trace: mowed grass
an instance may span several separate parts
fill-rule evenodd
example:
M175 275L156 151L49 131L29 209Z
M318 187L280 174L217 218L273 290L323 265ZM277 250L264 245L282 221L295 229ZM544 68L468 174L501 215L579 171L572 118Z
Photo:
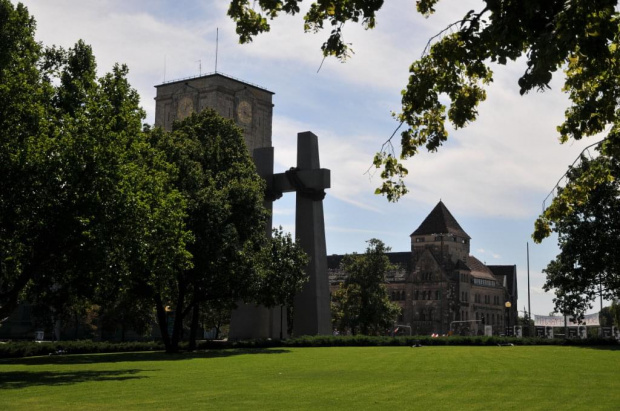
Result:
M405 410L620 410L620 350L609 347L522 346L508 347L445 347L357 347L279 348L260 350L232 350L182 354L171 356L161 353L136 353L60 356L0 360L0 410L169 410L237 409L242 410L347 410L373 410L382 409Z

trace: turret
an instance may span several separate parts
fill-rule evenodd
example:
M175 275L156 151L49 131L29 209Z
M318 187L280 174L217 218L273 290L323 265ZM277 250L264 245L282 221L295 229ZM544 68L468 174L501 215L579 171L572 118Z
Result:
M416 260L418 255L425 249L430 249L439 261L444 261L449 260L456 265L458 260L465 262L470 252L470 236L463 230L441 200L436 206L416 230L410 235L411 239L411 248L414 260Z

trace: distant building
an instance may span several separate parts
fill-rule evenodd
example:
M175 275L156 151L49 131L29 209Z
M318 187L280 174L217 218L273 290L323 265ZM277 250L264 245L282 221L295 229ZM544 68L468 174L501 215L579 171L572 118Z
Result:
M446 334L451 331L456 334L475 335L484 333L484 325L491 325L496 336L505 333L505 328L515 326L517 316L517 280L516 265L486 265L470 254L470 237L461 227L441 200L411 236L411 252L400 252L388 253L391 262L398 265L401 269L386 274L385 279L391 299L401 305L402 311L396 323L411 326L413 334ZM327 258L332 292L346 279L346 274L339 269L343 255L332 255Z

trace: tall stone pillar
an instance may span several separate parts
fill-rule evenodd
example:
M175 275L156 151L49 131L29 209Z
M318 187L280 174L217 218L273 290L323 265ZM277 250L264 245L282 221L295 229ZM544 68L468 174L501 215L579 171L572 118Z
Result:
M330 294L327 267L325 231L322 196L317 196L317 190L309 191L297 189L296 194L296 234L301 246L308 255L310 259L307 269L309 280L302 291L295 297L294 312L294 326L293 333L298 336L303 335L331 334ZM319 175L320 166L317 136L310 132L298 133L297 162L297 172L302 173L310 170L310 175ZM330 187L326 184L313 185L323 193L322 189Z

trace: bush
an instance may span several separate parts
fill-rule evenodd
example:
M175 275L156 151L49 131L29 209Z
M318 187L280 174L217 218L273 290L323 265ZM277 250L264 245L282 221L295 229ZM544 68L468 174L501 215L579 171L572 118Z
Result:
M524 345L556 345L581 346L620 345L618 341L614 339L597 338L563 340L559 339L524 338L502 337L487 337L483 336L471 337L454 336L433 338L429 336L400 336L396 337L355 335L357 336L306 336L285 340L260 339L237 341L206 341L199 343L197 349L202 350L235 349L261 349L277 347L333 347L346 346L350 347L359 346L413 346L418 344L424 346L493 346L505 344ZM9 358L69 354L108 353L149 351L157 351L165 349L161 342L125 342L121 343L103 342L95 342L88 340L77 341L45 342L41 343L31 342L11 342L4 344L0 344L0 358ZM187 342L180 345L181 350L187 350Z
M101 342L94 342L90 340L81 340L78 341L43 342L39 343L35 342L11 342L4 344L0 344L0 358L10 358L51 355L68 354L106 353L163 350L163 343L153 342L125 342L121 343Z

